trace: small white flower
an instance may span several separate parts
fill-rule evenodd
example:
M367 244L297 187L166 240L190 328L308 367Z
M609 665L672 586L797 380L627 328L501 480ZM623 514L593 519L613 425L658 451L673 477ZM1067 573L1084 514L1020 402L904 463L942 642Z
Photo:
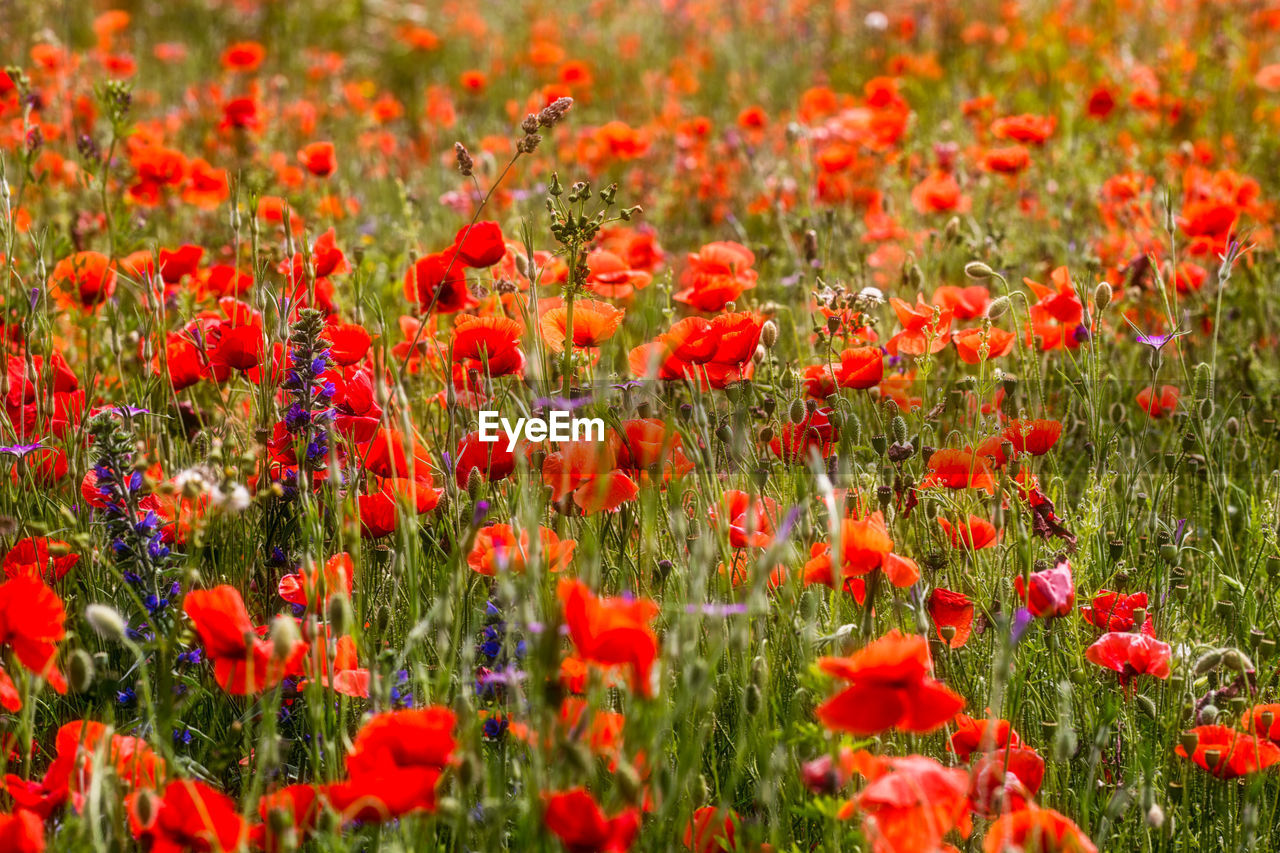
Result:
M889 25L889 20L886 14L880 11L871 11L865 16L864 23L867 28L874 31L882 32L888 29Z

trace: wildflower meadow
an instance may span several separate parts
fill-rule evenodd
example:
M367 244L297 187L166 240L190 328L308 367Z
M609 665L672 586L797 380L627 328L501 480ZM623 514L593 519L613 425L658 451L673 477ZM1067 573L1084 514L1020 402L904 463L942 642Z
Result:
M31 2L0 3L0 852L501 851L757 853L1059 853L1280 850L1280 255L1280 7L1264 0L425 0Z

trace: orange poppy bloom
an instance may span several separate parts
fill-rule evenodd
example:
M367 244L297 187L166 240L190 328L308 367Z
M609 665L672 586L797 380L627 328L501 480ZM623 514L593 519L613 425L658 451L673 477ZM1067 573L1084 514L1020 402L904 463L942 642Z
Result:
M596 348L613 336L625 316L625 311L603 301L578 299L573 304L573 347L578 348ZM568 310L561 300L556 300L542 310L539 327L544 340L552 351L562 353L568 324Z
M968 364L980 364L984 358L982 350L984 343L987 349L985 357L988 360L999 358L1012 352L1017 339L1016 334L992 325L990 329L974 328L958 330L953 333L952 340L962 361Z
M1097 853L1097 848L1091 841L1069 818L1054 810L1032 806L1002 815L989 827L983 846L984 853Z
M988 521L979 517L970 515L967 522L957 522L954 526L945 518L939 517L938 522L944 534L954 548L964 548L975 550L993 547L999 542L999 531Z
M890 302L904 330L891 337L885 346L889 354L895 356L902 354L922 356L925 352L937 353L945 349L950 340L950 331L953 314L950 308L931 306L918 297L915 307L895 297Z
M308 172L317 177L326 178L332 175L336 171L337 165L334 144L327 141L321 141L308 144L298 152L298 160Z
M454 362L460 363L467 369L473 369L490 376L502 376L522 373L525 363L524 353L519 349L522 333L520 322L504 316L477 317L472 315L462 315L457 318L453 330L452 349Z
M953 721L955 729L948 741L948 751L955 753L960 761L968 762L972 754L1004 750L1008 747L1017 747L1021 745L1021 738L1006 719L974 718L960 712Z
M509 524L492 524L477 531L475 542L467 558L468 564L477 573L493 577L500 570L524 572L531 556L529 531L521 529L518 534ZM572 558L577 541L571 539L561 540L553 530L539 526L540 551L550 573L563 570Z
M841 818L861 812L863 831L876 853L910 853L943 849L942 838L953 830L967 836L970 830L968 789L970 776L962 768L948 768L931 758L915 755L898 758L879 758L863 754L854 761L857 768L870 781L841 812Z
M940 486L951 489L976 488L994 494L995 483L988 458L967 447L962 449L946 448L936 450L927 461L927 473L921 484L921 488Z
M552 487L552 501L563 501L567 495L572 494L574 504L586 514L615 511L624 503L634 500L639 492L637 484L625 473L616 468L616 454L609 442L601 443L579 441L562 443L560 450L547 455L543 463L542 474L543 483Z
M675 300L703 312L715 312L723 309L728 302L738 299L742 292L755 287L758 274L752 267L755 261L755 255L743 245L730 241L708 243L697 252L688 255L688 264L680 279L682 289L671 296Z
M107 256L99 252L81 251L60 260L55 266L48 282L50 291L61 305L78 307L89 312L109 300L115 292L117 273Z

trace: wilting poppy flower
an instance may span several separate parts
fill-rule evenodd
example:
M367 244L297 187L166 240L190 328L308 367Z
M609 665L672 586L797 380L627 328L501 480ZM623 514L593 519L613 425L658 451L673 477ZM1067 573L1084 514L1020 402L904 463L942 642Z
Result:
M961 761L967 762L973 753L979 753L1003 750L1008 747L1018 747L1021 743L1020 737L1006 719L975 718L959 713L952 722L955 729L948 742L948 750L954 752Z
M545 795L544 826L560 839L569 853L621 853L629 848L639 832L640 812L634 808L625 809L612 818L606 817L591 795L583 788Z
M518 535L510 524L492 524L477 531L474 545L468 556L468 564L475 572L492 577L500 570L519 572L525 571L532 556L529 532L521 528ZM548 572L558 572L565 568L572 558L576 543L573 539L561 539L553 530L540 526L538 532L540 543L537 551L546 563Z
M1160 679L1168 678L1170 671L1171 646L1144 634L1129 632L1110 632L1103 635L1086 650L1086 658L1091 662L1119 673L1123 683L1128 683L1134 676L1148 674Z
M942 588L935 588L930 593L928 601L928 610L935 624L939 639L943 640L952 648L959 648L965 645L971 634L974 614L974 604L968 596ZM951 627L955 630L949 640L944 634L943 628Z
M238 590L229 585L221 585L209 590L194 590L186 595L184 610L192 622L208 657L214 662L215 678L222 688L235 696L261 692L279 683L285 676L299 673L308 648L305 643L299 642L281 659L271 641L259 638Z
M1136 398L1137 405L1153 418L1158 419L1172 415L1177 409L1181 393L1177 387L1170 385L1162 385L1157 393L1152 386L1144 388L1139 392Z
M149 791L136 792L127 798L130 826L135 838L147 841L153 850L166 851L195 850L237 850L247 838L248 830L237 805L231 798L198 781L178 780L168 784L160 797ZM145 809L140 804L143 796L152 801Z
M688 256L687 266L680 278L681 289L672 296L674 300L705 312L715 312L723 309L728 302L738 299L742 291L756 287L757 273L752 267L756 256L748 249L735 241L709 243Z
M624 666L629 668L632 690L642 696L652 697L652 669L658 653L657 639L649 624L659 611L658 606L650 600L610 597L597 597L582 582L575 580L560 580L558 587L558 596L563 605L565 621L578 654L582 659L605 667Z
M940 486L951 489L975 488L994 493L995 483L988 458L969 448L960 449L942 448L935 451L928 459L926 476L921 483L921 488Z
M1266 739L1259 739L1255 734L1243 733L1221 725L1208 725L1192 728L1184 737L1184 743L1177 746L1175 752L1179 757L1186 758L1218 778L1230 779L1258 772L1280 762L1280 748ZM1194 735L1194 746L1189 754L1185 743L1190 740Z
M66 682L57 667L57 645L65 636L65 612L61 599L38 577L19 575L0 584L0 646L7 646L19 663L36 675L45 679L59 692L65 692ZM0 668L0 707L15 712L21 708L20 696L8 674Z
M506 254L506 244L498 223L490 221L482 221L462 228L456 234L453 248L460 262L471 268L486 268L497 264Z
M735 841L738 816L732 809L721 809L710 805L695 810L685 829L683 840L684 846L695 853L732 853L737 850Z
M79 562L79 555L71 552L71 548L68 543L46 537L27 537L17 541L3 558L2 567L6 578L21 576L29 576L39 578L52 582L62 578Z
M1111 632L1125 632L1133 630L1135 626L1135 610L1146 610L1148 603L1148 597L1146 592L1127 594L1102 589L1094 597L1091 604L1080 608L1082 616L1090 623ZM1148 614L1142 627L1142 634L1153 635L1153 622Z
M1097 849L1090 840L1069 818L1054 810L1037 807L1031 807L1003 814L988 829L983 846L984 853L1097 853Z
M1075 596L1071 567L1069 563L1064 561L1052 568L1030 574L1028 583L1020 575L1013 580L1016 593L1025 603L1034 616L1042 618L1062 617L1068 615L1073 607Z
M415 262L406 273L404 281L405 298L418 306L421 312L454 313L474 306L477 301L468 289L465 274L465 264L451 252L444 252L424 256Z
M308 172L317 177L325 178L331 176L336 170L337 164L333 142L321 141L308 144L298 152L298 160Z
M822 657L818 663L824 672L851 683L814 711L819 720L830 728L862 735L877 734L893 728L908 732L927 733L949 722L964 707L964 699L928 675L933 667L925 637L905 635L895 629L847 658Z
M863 816L863 831L876 853L909 853L939 850L944 836L954 830L965 836L970 831L968 789L969 776L964 769L945 767L933 759L918 755L911 755L899 758L878 758L864 755L857 765L870 782L839 814L844 818L860 812Z

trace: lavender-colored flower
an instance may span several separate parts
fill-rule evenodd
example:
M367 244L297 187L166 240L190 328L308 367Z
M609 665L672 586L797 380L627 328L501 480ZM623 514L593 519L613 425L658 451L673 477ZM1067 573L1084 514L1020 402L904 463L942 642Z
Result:
M1027 607L1020 607L1015 613L1011 629L1011 640L1016 645L1022 638L1030 625L1035 620L1032 613Z
M0 446L0 454L8 454L20 459L31 453L43 448L43 445L38 442L31 444L22 444L7 446Z

